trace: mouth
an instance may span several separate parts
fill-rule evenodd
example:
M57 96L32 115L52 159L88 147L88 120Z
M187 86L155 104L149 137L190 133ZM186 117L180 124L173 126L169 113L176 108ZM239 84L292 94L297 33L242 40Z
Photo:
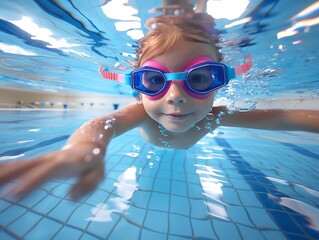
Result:
M187 119L193 114L191 113L185 114L175 113L172 113L168 114L163 114L171 120L176 121L182 121Z

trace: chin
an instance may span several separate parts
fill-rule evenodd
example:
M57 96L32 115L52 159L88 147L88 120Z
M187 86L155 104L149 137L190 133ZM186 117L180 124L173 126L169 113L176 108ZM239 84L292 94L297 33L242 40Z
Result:
M162 125L164 128L170 132L175 133L184 133L188 131L193 125L174 125L168 124L170 125Z

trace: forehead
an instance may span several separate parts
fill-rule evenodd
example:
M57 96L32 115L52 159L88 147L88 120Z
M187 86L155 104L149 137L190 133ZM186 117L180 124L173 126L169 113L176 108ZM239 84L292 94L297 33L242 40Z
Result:
M154 60L165 66L168 70L173 72L175 71L179 71L188 63L192 60L201 56L206 56L212 58L216 60L217 59L217 55L215 50L210 44L191 41L182 40L177 42L168 50L162 54L151 59Z

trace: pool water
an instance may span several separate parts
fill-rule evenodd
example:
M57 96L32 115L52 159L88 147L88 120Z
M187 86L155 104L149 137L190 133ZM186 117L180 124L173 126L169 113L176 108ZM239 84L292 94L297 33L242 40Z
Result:
M113 140L109 146L105 162L105 178L95 191L77 201L71 201L67 194L75 179L53 179L39 187L24 199L14 199L2 196L6 186L0 186L0 240L22 239L37 240L55 239L62 240L89 240L93 239L132 240L138 239L147 240L167 239L172 240L192 239L203 240L280 240L284 239L299 240L319 239L319 147L318 134L298 131L270 131L225 127L220 127L187 150L160 149L147 143L133 130ZM129 72L134 58L138 39L148 32L143 26L147 19L156 15L148 10L162 4L157 0L86 0L53 1L49 0L0 0L0 90L10 88L49 93L79 94L83 96L93 93L130 96L130 88L114 82L104 80L98 73L99 66L105 66L117 72ZM235 65L242 63L243 55L252 55L253 66L250 72L232 81L216 95L216 101L227 98L232 106L245 111L256 107L260 103L273 103L272 108L298 108L302 102L304 108L318 109L319 84L318 71L319 4L314 0L295 1L287 0L251 0L243 14L237 19L216 18L216 29L221 38L225 63ZM41 155L62 147L72 132L88 120L106 113L95 110L91 107L80 110L0 110L0 162L25 159ZM228 2L226 14L237 8L228 9Z
M77 201L71 201L68 197L68 192L75 179L54 179L37 188L33 193L22 199L0 198L0 240L15 239L139 239L147 240L164 239L255 239L319 239L319 180L318 176L319 162L318 134L302 132L265 131L261 130L219 127L214 133L206 136L193 147L187 150L174 150L157 148L147 143L133 130L115 139L109 146L105 162L106 173L105 178L95 191ZM14 159L18 160L40 155L61 147L72 132L85 121L101 114L93 111L45 111L9 110L0 112L1 145L0 160Z

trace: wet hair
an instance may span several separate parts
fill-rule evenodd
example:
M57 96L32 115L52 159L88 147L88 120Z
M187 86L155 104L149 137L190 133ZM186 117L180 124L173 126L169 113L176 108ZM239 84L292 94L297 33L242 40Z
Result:
M200 42L210 44L215 49L217 56L217 61L222 61L222 56L218 46L219 38L215 30L215 23L213 18L209 15L205 13L197 13L190 17L176 17L160 16L149 19L145 25L149 30L148 34L140 40L140 46L137 50L137 55L138 57L135 68L140 67L143 62L160 55L167 51L181 38L190 41Z

